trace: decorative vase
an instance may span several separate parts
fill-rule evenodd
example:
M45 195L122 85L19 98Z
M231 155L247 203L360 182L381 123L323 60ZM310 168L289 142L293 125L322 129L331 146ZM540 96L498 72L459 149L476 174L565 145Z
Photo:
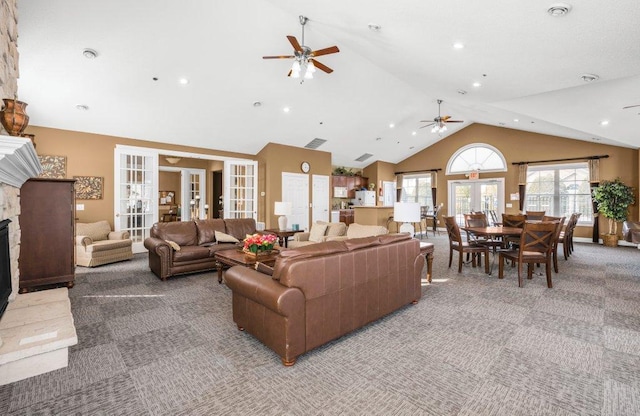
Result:
M29 117L26 113L26 107L28 104L24 102L12 99L4 98L4 107L0 112L0 122L10 136L19 136L24 131L27 126L29 121Z
M615 234L602 234L603 244L603 246L610 247L617 247L618 245L618 236Z

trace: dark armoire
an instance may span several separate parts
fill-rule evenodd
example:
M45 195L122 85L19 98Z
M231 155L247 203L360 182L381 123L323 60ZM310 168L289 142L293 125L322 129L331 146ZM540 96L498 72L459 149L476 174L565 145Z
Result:
M58 286L62 284L72 288L74 283L75 273L75 199L74 186L75 180L59 179L30 179L20 188L20 203L21 211L19 218L21 233L21 243L19 259L19 288L21 293L40 288Z

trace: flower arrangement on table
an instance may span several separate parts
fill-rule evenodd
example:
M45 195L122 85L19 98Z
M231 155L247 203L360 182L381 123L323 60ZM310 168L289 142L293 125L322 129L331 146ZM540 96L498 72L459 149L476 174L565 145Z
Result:
M254 234L252 235L247 235L243 242L243 251L253 254L258 255L256 254L267 253L273 250L275 242L277 241L277 236L273 234Z

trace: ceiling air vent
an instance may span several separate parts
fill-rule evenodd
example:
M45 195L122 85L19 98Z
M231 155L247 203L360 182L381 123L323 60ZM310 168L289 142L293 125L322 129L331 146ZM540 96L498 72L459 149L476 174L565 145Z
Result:
M372 154L366 153L362 155L358 158L354 160L361 162L362 162L369 158L373 156Z
M306 145L303 147L311 149L316 149L326 142L328 140L317 138L314 139Z

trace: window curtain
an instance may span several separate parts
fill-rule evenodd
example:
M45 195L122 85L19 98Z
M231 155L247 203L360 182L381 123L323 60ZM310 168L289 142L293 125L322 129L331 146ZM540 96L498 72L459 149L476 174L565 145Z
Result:
M431 173L431 190L432 194L433 210L435 212L437 205L437 198L436 200L437 194L437 171L436 173L435 171Z
M519 209L522 213L524 210L524 206L526 195L527 174L528 164L524 163L518 165L519 173L518 183L519 193Z
M589 177L591 193L591 197L593 209L593 221L592 242L598 243L599 239L599 217L596 203L593 198L593 190L599 186L600 179L599 178L599 159L591 159L588 164L589 168Z

